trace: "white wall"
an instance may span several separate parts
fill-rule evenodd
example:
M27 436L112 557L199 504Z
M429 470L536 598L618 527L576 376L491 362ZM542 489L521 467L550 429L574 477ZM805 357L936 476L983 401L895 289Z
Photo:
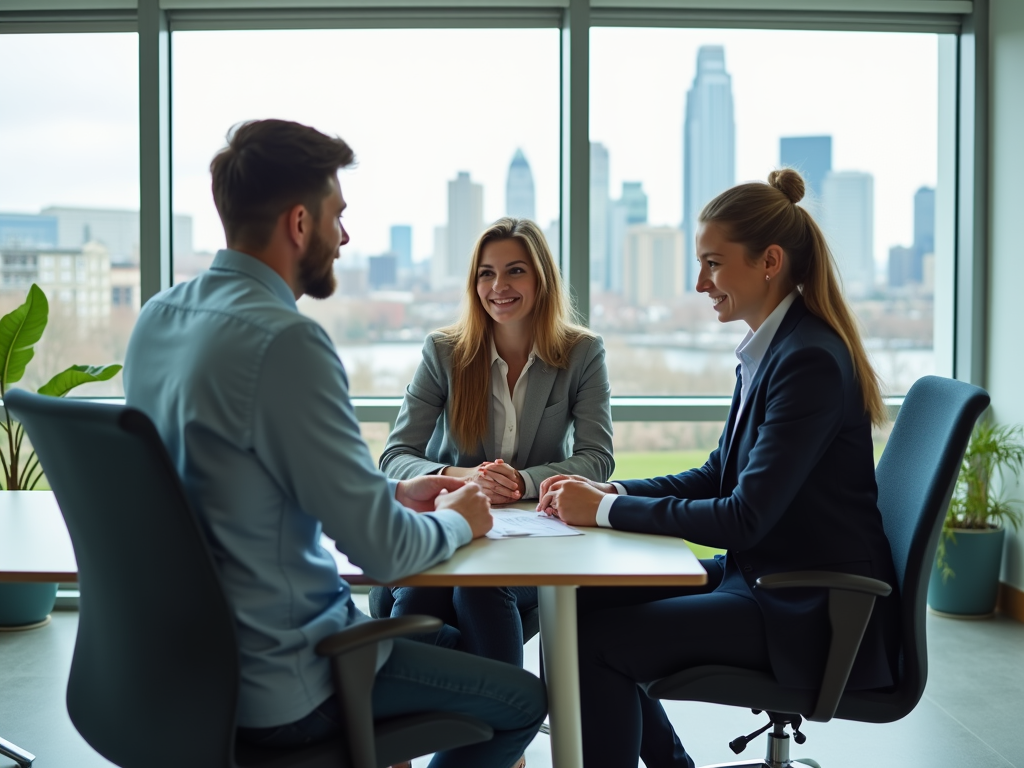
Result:
M995 419L1000 423L1024 424L1024 343L1021 332L1024 327L1024 240L1022 228L1024 213L1024 3L1019 0L991 0L990 7L990 114L989 137L990 208L989 335L987 380ZM1001 580L1024 591L1024 531L1015 533L1009 532ZM1024 498L1024 481L1023 477L1016 487L1006 489L1015 498Z

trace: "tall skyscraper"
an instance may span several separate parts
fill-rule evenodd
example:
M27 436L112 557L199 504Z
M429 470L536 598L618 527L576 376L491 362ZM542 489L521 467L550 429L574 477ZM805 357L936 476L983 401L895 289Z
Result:
M506 188L506 215L513 217L535 220L535 190L533 176L529 165L521 149L517 149L509 167Z
M603 291L607 288L609 249L608 245L609 215L609 154L607 149L602 143L590 142L590 279L594 290Z
M804 178L806 188L805 199L814 204L821 200L824 178L832 169L832 136L819 136L785 137L780 138L780 166L798 170Z
M687 92L683 134L683 203L682 222L686 255L692 253L696 220L702 207L718 194L735 184L735 128L730 75L726 72L723 46L702 46L698 49L696 74L691 89ZM690 279L695 268L694 259L687 258L686 284L691 285L694 281Z
M448 181L448 221L443 234L435 231L435 250L432 267L432 282L434 290L460 286L465 281L475 242L484 229L483 212L483 185L471 181L469 172L459 171L455 180Z
M914 258L914 265L913 278L919 284L924 284L924 261L926 256L935 252L934 234L935 230L935 188L920 187L914 195L914 240L913 244Z
M630 226L647 223L647 194L643 191L641 182L623 182L621 198L611 204L609 223L609 250L607 283L606 288L611 293L623 293L623 256L627 231Z
M855 298L863 298L871 292L874 286L873 179L872 174L854 171L828 172L823 182L821 223L840 271L846 295Z
M412 265L412 228L408 225L392 225L389 232L390 236L390 242L389 251L396 256L397 269L409 269Z

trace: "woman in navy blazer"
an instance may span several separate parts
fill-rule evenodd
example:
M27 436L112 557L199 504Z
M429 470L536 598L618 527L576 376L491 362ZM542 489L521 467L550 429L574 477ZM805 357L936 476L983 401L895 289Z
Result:
M718 446L703 467L672 476L610 484L563 476L542 483L540 508L574 525L602 525L624 530L679 536L700 544L727 549L727 554L704 562L709 581L705 588L588 590L580 595L580 663L585 765L635 765L640 756L648 767L693 766L659 704L637 686L693 665L727 664L772 672L785 685L812 688L820 683L830 636L825 590L755 590L760 575L793 570L829 570L871 576L895 586L894 566L878 508L870 427L885 420L879 385L862 346L854 320L843 299L825 238L807 211L796 204L803 196L804 182L794 170L773 171L767 183L744 184L723 193L702 210L696 241L700 268L696 289L708 295L721 322L744 320L751 330L736 351L740 364L730 414ZM851 690L892 685L898 658L898 594L878 601L849 680Z
M396 424L379 462L383 472L396 480L439 472L477 482L494 505L537 497L541 481L561 473L573 473L604 482L613 470L610 392L602 338L571 322L573 313L556 264L540 228L528 219L502 218L480 236L472 256L462 317L456 324L427 336L422 360L407 391ZM391 588L391 615L424 613L444 619L447 625L430 641L522 666L524 652L520 612L537 608L536 588L510 587L485 588ZM371 609L375 616L388 615L389 596L376 589L371 595Z

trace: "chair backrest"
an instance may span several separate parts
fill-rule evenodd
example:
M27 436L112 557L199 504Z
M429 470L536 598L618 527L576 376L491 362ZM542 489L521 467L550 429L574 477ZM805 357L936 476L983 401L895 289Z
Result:
M178 476L153 424L142 412L126 407L45 397L16 390L8 392L4 404L25 427L65 519L77 559L81 596L78 634L67 691L68 710L77 729L91 746L118 766L156 768L186 765L223 767L232 763L238 678L238 657L233 618L199 524L189 505Z
M878 501L886 534L891 547L902 603L902 663L901 676L894 697L900 699L899 708L909 712L921 698L927 677L927 657L925 619L927 589L942 523L949 505L964 454L974 425L991 400L983 389L958 381L928 375L918 380L907 394L876 470Z

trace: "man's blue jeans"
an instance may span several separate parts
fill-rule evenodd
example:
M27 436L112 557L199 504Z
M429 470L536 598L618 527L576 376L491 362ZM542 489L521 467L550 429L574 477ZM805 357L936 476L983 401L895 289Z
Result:
M385 718L425 711L444 711L470 715L494 727L494 739L434 755L429 768L509 768L518 760L534 737L547 712L546 692L543 683L533 674L507 664L461 652L404 639L395 639L391 656L377 674L372 696L374 718ZM337 700L332 697L307 716L295 722L274 728L240 729L241 738L258 745L285 747L320 742L339 731Z

